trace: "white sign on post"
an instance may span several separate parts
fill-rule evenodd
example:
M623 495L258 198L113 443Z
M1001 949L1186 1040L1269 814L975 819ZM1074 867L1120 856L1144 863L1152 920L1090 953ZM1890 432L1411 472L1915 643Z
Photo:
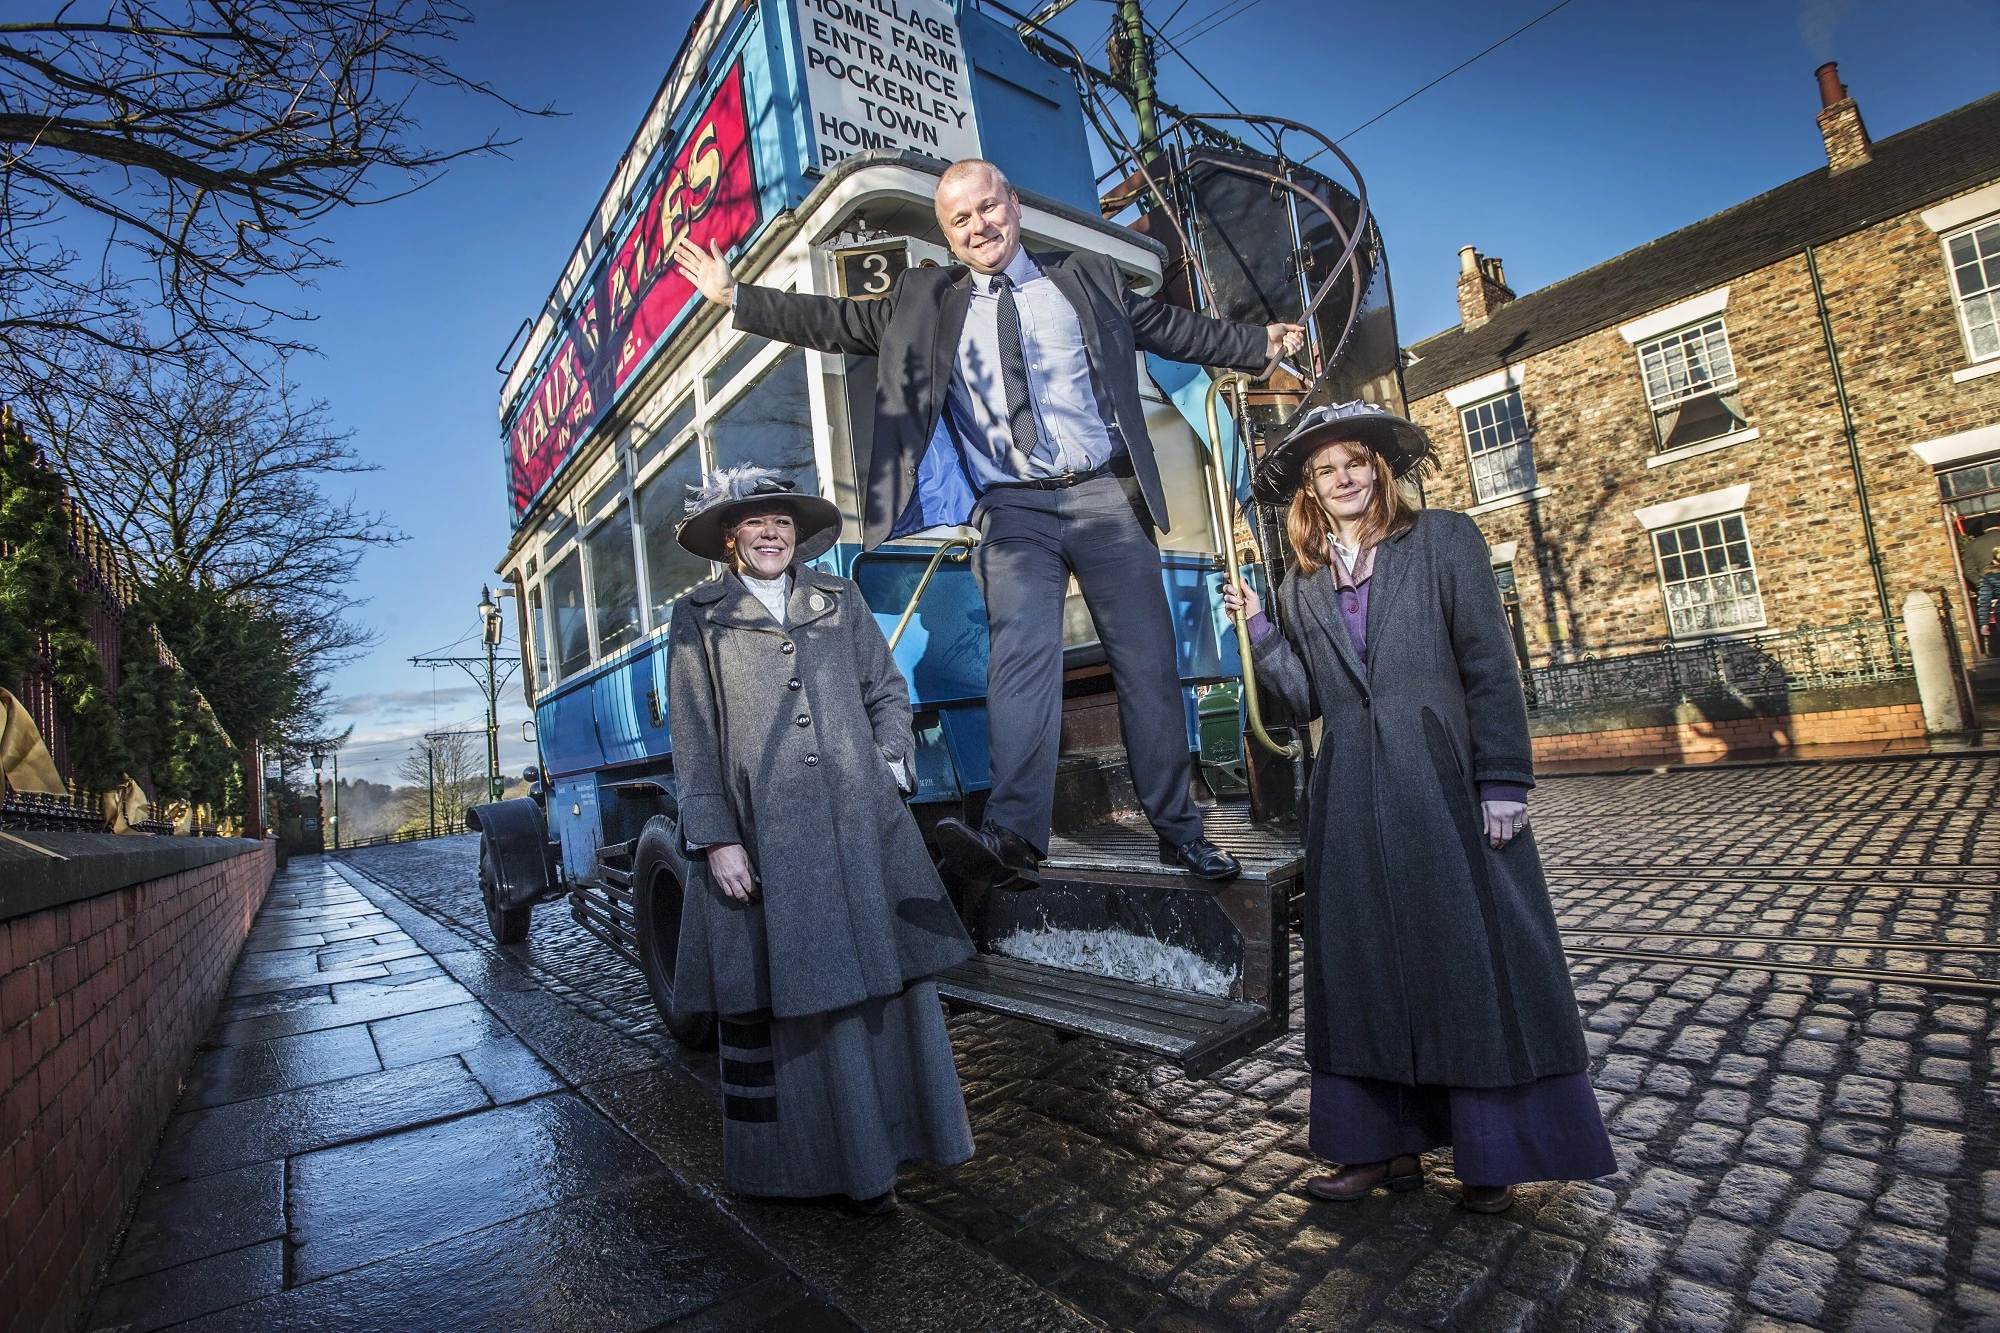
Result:
M970 84L970 65L962 46L956 14L950 0L795 0L806 67L806 84L815 166L823 169L858 151L910 149L949 161L981 155Z

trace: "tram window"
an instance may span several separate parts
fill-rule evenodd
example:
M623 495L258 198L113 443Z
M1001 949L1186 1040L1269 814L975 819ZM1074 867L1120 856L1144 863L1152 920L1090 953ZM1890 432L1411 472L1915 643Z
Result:
M620 503L612 515L586 538L599 656L606 655L637 638L641 632L638 589L629 509Z
M755 383L713 418L709 432L717 469L753 464L791 474L801 493L818 494L806 366L803 354L793 349L773 363Z
M559 674L565 678L588 667L590 662L590 643L584 600L580 552L573 548L550 572L545 582L553 624L553 636Z
M643 472L647 465L667 451L673 449L693 427L696 411L694 400L690 395L675 406L658 430L635 449L635 474Z
M565 514L559 512L550 518L545 527L545 531L549 534L543 548L545 562L552 564L563 546L574 539L576 532L576 526L573 520Z
M529 591L529 611L528 620L532 644L534 681L530 689L545 687L550 678L545 630L543 622L543 600L541 587L537 585Z
M746 336L733 345L716 365L710 369L704 379L706 395L712 399L769 345L770 340L759 336Z
M672 602L710 576L710 563L684 550L675 539L675 527L685 515L688 491L702 482L700 450L690 444L642 486L638 499L639 520L642 528L649 591L651 598L651 623L656 627L666 623Z
M587 513L587 520L594 521L603 515L612 507L621 501L624 479L622 475L615 475L590 498Z

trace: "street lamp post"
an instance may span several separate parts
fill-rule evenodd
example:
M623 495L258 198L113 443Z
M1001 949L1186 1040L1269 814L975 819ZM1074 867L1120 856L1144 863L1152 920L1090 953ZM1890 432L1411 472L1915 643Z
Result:
M504 641L504 618L498 608L493 590L488 586L482 588L482 597L478 607L484 656L433 655L410 657L412 665L423 667L456 666L466 671L486 696L487 772L489 799L496 802L501 798L503 784L500 774L498 746L497 696L500 685L511 678L519 662L514 658L499 660L498 651ZM500 590L500 597L514 595L511 586Z
M501 798L503 787L499 766L497 712L496 654L502 640L504 622L492 595L490 585L484 585L478 610L481 620L486 663L487 749L489 800L498 802Z
M326 828L323 799L321 791L321 773L325 758L324 751L316 744L310 753L310 762L314 774L315 794L315 804L320 812L320 830L322 837L322 851L325 847Z

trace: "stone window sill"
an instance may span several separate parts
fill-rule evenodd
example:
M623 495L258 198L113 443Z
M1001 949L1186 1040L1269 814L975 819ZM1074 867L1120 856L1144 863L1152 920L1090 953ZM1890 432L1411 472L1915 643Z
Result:
M1475 517L1483 514L1517 506L1548 496L1550 492L1550 487L1543 485L1524 491L1511 494L1478 504L1463 511L1466 515Z
M1955 384L1962 383L2000 373L2000 359L1993 359L1952 373L1952 379Z
M1757 428L1748 428L1651 456L1645 461L1648 468L1658 467L1727 448L1735 444L1757 439L1760 433Z

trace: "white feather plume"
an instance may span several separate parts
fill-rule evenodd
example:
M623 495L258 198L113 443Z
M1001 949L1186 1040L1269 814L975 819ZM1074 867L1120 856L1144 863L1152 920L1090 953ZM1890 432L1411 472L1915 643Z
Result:
M686 514L691 517L717 505L750 498L760 482L771 478L784 483L789 490L795 487L793 479L785 473L755 465L747 464L738 467L718 470L707 477L700 486L687 486Z

